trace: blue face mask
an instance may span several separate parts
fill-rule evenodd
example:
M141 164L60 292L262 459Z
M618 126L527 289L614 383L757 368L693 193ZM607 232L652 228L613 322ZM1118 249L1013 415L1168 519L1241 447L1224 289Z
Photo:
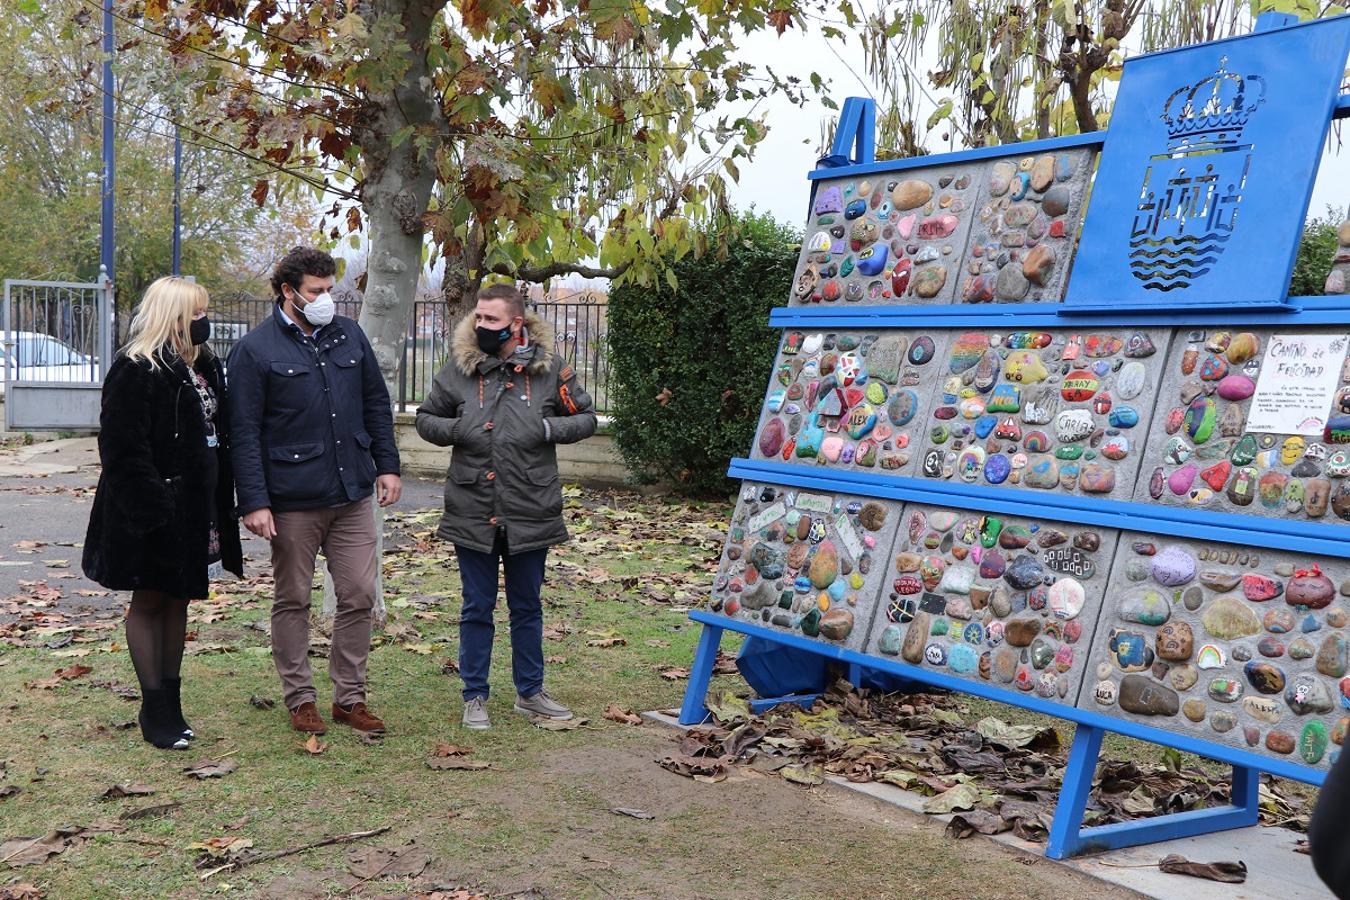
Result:
M499 329L495 329L479 326L475 328L476 342L479 349L486 354L491 355L497 354L501 348L511 337L511 329L507 327Z

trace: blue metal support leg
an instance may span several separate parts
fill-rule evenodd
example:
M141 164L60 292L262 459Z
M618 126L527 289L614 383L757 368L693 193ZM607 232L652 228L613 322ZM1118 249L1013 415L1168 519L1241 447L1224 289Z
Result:
M1255 825L1259 819L1259 769L1234 765L1232 771L1231 803L1225 806L1191 811L1084 829L1082 825L1104 734L1103 729L1080 724L1076 730L1046 851L1047 858L1061 859L1086 853L1159 842Z
M809 711L819 696L818 694L794 694L778 697L749 700L749 706L752 713L758 715L785 703L798 705L803 709Z
M702 723L708 716L705 700L723 632L723 627L705 623L700 638L693 662L687 687L679 718L680 725L692 725Z

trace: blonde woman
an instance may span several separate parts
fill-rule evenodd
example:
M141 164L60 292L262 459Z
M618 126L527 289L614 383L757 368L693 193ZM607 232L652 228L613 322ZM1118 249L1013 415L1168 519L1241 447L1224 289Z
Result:
M162 277L150 285L131 324L129 340L111 365L103 385L99 445L102 468L83 553L83 569L88 577L110 589L133 591L126 619L127 643L143 696L139 722L144 740L161 749L186 749L194 734L182 716L180 667L184 649L188 600L207 597L209 572L223 568L241 575L242 560L229 463L224 372L209 348L208 292L201 286L179 277Z

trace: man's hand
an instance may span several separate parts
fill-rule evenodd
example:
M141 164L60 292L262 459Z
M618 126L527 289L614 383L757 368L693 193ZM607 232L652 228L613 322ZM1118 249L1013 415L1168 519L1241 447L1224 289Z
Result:
M261 508L246 514L243 518L243 524L251 533L270 541L277 535L272 512L269 508Z
M401 496L402 487L400 476L395 474L386 474L378 477L376 481L376 493L377 501L380 507L387 507L397 502Z

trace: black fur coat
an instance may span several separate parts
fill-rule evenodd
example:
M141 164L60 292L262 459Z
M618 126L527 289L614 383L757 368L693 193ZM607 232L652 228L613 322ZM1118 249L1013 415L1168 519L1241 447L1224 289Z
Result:
M174 356L167 368L152 369L148 363L117 356L104 381L98 443L102 467L83 552L83 570L89 578L113 590L155 589L179 598L198 599L208 596L209 507L205 453L217 453L219 472L215 493L222 562L227 570L242 575L242 554L234 506L224 374L218 358L204 354L197 366L220 400L216 420L219 448L206 447L206 420L186 363Z

